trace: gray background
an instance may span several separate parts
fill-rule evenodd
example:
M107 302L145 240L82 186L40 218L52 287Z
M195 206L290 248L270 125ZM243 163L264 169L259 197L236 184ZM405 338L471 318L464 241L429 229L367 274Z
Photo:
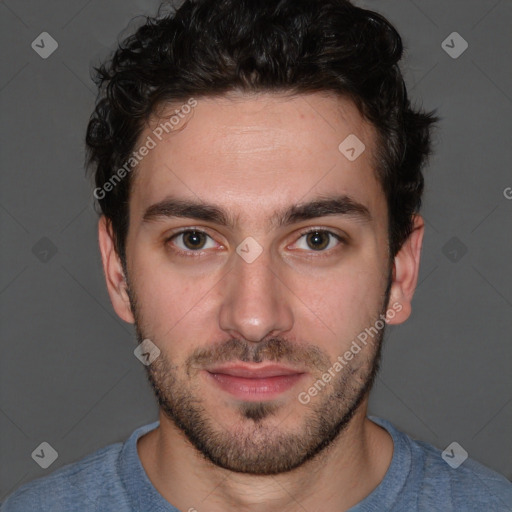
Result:
M85 126L94 104L94 88L90 78L90 65L107 55L134 15L156 13L157 0L62 1L8 0L0 3L2 43L1 79L1 240L0 283L2 354L0 358L0 499L23 483L46 474L105 445L126 439L135 428L157 419L157 407L140 362L134 356L135 340L131 327L116 318L107 295L101 270L91 190L83 170ZM409 434L443 448L457 440L472 457L512 478L512 343L512 200L507 200L503 191L511 186L512 80L510 62L512 7L510 0L365 1L357 4L381 12L395 24L402 35L408 52L403 67L411 96L426 109L437 108L443 120L436 134L436 152L426 173L427 185L424 212L427 222L421 274L412 317L405 325L390 330L385 347L382 371L372 396L370 412L388 419ZM60 456L48 470L40 469L30 454L43 440L51 444ZM49 32L60 46L48 59L42 59L30 46L42 31ZM457 60L449 56L440 45L455 30L469 43L469 47Z

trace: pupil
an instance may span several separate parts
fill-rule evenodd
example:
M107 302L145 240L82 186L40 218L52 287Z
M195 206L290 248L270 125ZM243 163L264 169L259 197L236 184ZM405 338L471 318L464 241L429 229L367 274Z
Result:
M318 232L313 232L308 235L308 242L313 249L317 250L325 248L328 244L329 243L328 238L325 233L316 231ZM322 236L323 238L324 243L322 243Z
M185 234L184 240L185 244L188 248L196 249L201 246L204 245L204 235L195 231L190 231Z

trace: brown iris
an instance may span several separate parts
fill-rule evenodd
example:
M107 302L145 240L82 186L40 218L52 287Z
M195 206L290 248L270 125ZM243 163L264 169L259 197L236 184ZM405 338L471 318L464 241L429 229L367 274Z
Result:
M320 231L314 231L307 234L307 238L306 239L308 244L312 249L317 250L322 250L329 245L329 240L330 238L328 233Z

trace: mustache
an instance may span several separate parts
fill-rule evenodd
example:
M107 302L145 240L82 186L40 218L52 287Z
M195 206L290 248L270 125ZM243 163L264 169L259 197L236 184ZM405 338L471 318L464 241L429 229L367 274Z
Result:
M302 364L310 368L322 371L330 366L330 358L316 346L299 345L279 337L273 337L262 342L256 343L243 340L231 339L219 345L212 347L197 348L186 360L185 365L188 374L193 369L198 369L218 363L233 362L239 361L244 362L260 363L264 361L281 362L287 362L294 365Z

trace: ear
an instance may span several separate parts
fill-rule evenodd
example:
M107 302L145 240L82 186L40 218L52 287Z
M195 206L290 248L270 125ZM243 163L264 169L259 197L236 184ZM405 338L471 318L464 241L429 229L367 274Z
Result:
M127 284L126 280L120 259L115 249L111 222L107 220L105 216L101 216L98 225L98 231L99 243L103 266L108 292L115 311L120 318L129 323L134 323L134 320L127 291Z
M390 297L388 305L388 309L395 313L392 318L389 314L386 322L389 324L400 324L406 321L409 317L411 313L411 303L417 283L419 273L420 257L424 232L424 222L421 216L415 215L413 223L413 228L412 232L397 254L394 259Z

